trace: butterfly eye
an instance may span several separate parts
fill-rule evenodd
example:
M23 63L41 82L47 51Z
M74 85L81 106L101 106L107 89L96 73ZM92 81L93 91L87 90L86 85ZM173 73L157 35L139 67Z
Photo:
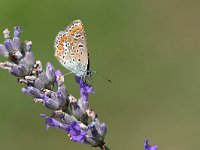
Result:
M70 46L70 44L71 43L67 42L67 46Z
M81 52L80 54L82 55L84 53Z
M79 52L78 48L76 51Z
M82 39L85 39L83 38L85 37L81 36Z
M77 60L80 61L80 59Z
M72 47L73 51L75 47L73 45Z

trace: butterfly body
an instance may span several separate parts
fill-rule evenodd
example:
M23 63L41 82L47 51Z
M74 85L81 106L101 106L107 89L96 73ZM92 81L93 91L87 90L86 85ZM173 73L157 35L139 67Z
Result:
M61 64L71 72L75 74L76 76L83 77L89 76L91 75L91 71L89 69L89 62L87 45L86 40L86 36L82 22L80 20L76 20L67 26L67 27L64 31L60 31L57 35L54 42L55 54L56 57Z

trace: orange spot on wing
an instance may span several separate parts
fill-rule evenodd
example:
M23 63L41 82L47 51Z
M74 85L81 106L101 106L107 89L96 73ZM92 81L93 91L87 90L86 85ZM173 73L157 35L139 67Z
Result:
M68 41L70 41L71 43L72 39L71 37L70 37L68 37Z
M60 40L59 45L62 45L63 43L63 41L61 41Z
M60 51L63 49L61 45L59 45L57 49Z
M73 35L74 33L74 31L70 31L70 34Z
M65 34L62 39L65 40L67 40L65 39L67 38Z

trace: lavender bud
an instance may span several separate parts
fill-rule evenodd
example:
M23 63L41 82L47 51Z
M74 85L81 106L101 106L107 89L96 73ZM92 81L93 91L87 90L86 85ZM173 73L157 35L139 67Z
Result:
M72 112L73 114L78 120L87 125L88 118L87 114L82 111L80 107L77 103L71 103L71 105L70 105L72 109Z
M0 44L0 55L1 55L7 58L9 55L9 54L4 45Z
M56 78L55 71L54 67L53 66L49 61L46 66L46 73L47 77L50 82L54 82Z
M39 115L46 119L46 128L48 129L50 126L59 128L63 129L67 127L66 126L58 121L52 118L48 117L44 114L41 114Z
M60 104L62 107L67 107L69 102L68 98L68 94L64 88L59 88L56 93L57 100Z
M87 110L89 106L88 101L83 101L83 99L79 99L78 102L78 104L83 112L86 113L86 109Z
M14 37L19 37L19 36L22 31L21 27L17 26L15 27L14 28Z
M37 78L35 81L35 84L34 84L37 89L44 89L45 88L45 84L41 79Z
M44 105L48 108L52 110L58 110L60 107L59 103L55 100L50 98L47 96L45 96L44 99Z
M28 66L26 62L23 60L21 60L18 65L14 64L10 67L10 72L14 75L19 77L23 77L29 74L30 71Z
M34 98L43 98L44 96L45 95L41 93L41 91L34 87L30 86L29 86L25 88L22 88L22 91L24 94L32 96Z
M62 122L68 125L69 125L73 122L75 121L72 117L72 116L66 113L64 113L63 117L61 119Z
M4 41L4 45L8 52L11 54L14 52L13 48L12 44L13 46L13 41L11 39L7 39Z
M26 52L24 58L22 58L26 61L29 68L32 69L35 63L35 61L34 54L31 52Z
M10 38L10 31L7 29L6 28L3 32L5 40L6 39Z
M100 135L104 138L107 132L107 128L105 123L102 123L100 126L100 127L99 131L98 131Z
M43 82L44 82L45 85L49 83L49 81L45 72L41 72L40 74L39 72L38 78Z
M27 52L30 52L32 47L32 41L25 41L26 48Z
M56 83L58 87L62 86L64 83L64 78L60 70L56 70L55 74L56 76Z
M20 39L18 37L14 37L13 40L12 46L14 50L20 50L21 44Z

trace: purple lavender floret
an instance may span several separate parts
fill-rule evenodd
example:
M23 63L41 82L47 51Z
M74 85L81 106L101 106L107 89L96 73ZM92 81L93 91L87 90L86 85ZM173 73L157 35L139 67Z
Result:
M0 44L0 55L4 56L4 57L8 58L9 54L7 50L3 44Z
M61 103L69 103L69 96L66 86L64 84L64 76L63 76L61 71L60 70L56 70L55 73L55 81L57 85L58 90L57 90L56 94L59 99Z
M64 83L64 76L63 76L61 71L60 70L56 70L55 72L56 80L55 81L58 87L61 87Z
M62 123L52 118L48 117L44 114L42 114L40 115L46 119L46 128L48 129L50 126L58 128L63 129L68 132L68 133L70 136L71 140L75 142L79 142L84 143L85 139L86 132L82 130L77 122L73 122L69 125Z
M45 117L46 123L46 128L48 129L50 126L62 129L65 129L67 126L52 118L48 117L44 114L40 114L40 117L41 115L44 119Z
M25 88L22 88L22 91L24 94L32 96L34 98L42 98L40 99L44 98L44 95L41 91L34 87L30 86L29 86Z
M91 145L95 147L101 146L104 145L104 138L107 132L107 128L105 124L104 123L100 123L99 119L98 118L96 113L95 115L95 113L92 109L88 109L87 112L88 116L91 117L92 121L88 126L87 134L86 139L87 142Z
M13 41L10 39L5 39L4 44L5 47L10 54L14 52L13 45Z
M22 31L21 27L17 26L15 27L14 28L14 37L19 37L19 36Z
M52 99L47 96L46 95L43 99L43 103L45 107L46 106L48 109L55 110L59 110L61 108L58 102L53 99Z
M72 124L68 126L65 130L69 132L68 133L70 136L72 141L77 142L79 142L84 143L85 141L86 132L82 130L77 122L73 122Z
M68 125L72 124L75 120L76 119L72 118L72 116L66 113L62 113L61 117L60 115L61 122L67 124Z
M157 150L159 148L157 147L159 146L155 145L152 146L148 144L149 139L148 137L145 141L144 146L144 150Z
M46 70L46 72L42 70L42 66L40 61L36 61L35 67L34 67L33 71L36 75L37 77L38 78L34 79L33 83L34 81L34 86L39 89L52 89L54 85L55 79L55 72L54 67L50 64L52 63L47 63Z
M12 41L10 38L10 32L7 28L5 31L4 29L3 35L4 33L5 42L4 40L4 45L6 49L9 54L9 59L15 63L18 63L19 61L23 56L21 52L21 43L19 38L17 37L19 36L15 36ZM16 32L16 31L17 30L13 31Z
M23 58L27 63L30 69L32 69L34 65L36 62L35 63L35 58L33 52L31 51L32 43L31 41L27 41L25 42L26 50L26 51L24 55L24 58Z
M83 102L83 103L88 101L88 98L89 94L94 93L93 88L93 87L85 82L84 81L82 78L83 77L80 77L76 76L75 78L76 82L80 85L80 92L81 98Z

